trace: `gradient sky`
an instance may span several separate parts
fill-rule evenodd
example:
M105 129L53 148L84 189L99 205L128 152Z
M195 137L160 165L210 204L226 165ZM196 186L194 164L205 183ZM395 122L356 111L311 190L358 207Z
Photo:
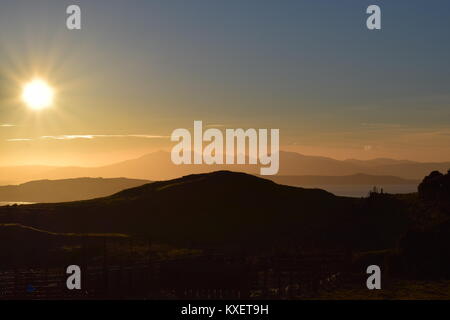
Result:
M0 7L0 165L26 164L97 165L127 159L160 149L170 150L173 143L167 138L175 128L192 128L193 120L203 120L206 124L232 128L280 128L282 149L343 159L352 158L366 159L380 157L426 161L450 161L450 4L449 0L417 1L407 0L385 1L345 0L283 1L233 0L221 1L199 0L104 0L87 1L37 0L2 0ZM57 90L55 106L39 112L28 110L19 99L22 85L35 76L46 78ZM382 7L382 31L367 31L365 10L372 3ZM82 9L82 31L66 30L66 6L77 3Z

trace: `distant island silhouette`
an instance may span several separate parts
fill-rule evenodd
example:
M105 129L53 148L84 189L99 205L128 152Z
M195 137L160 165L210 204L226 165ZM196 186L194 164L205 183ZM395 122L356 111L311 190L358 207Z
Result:
M91 199L110 195L124 189L139 186L149 182L148 180L144 180L120 178L76 178L72 179L52 180L45 180L33 181L18 185L6 186L0 186L0 201L16 202L62 202Z
M171 161L169 152L160 151L145 155L141 157L109 165L97 167L65 167L43 166L22 166L0 167L0 185L23 183L35 180L50 179L62 179L84 177L99 177L108 178L125 177L133 179L141 179L154 181L171 179L190 174L228 170L258 175L259 171L259 165L174 165ZM450 166L450 162L433 162L426 163L403 160L384 159L384 158L369 160L339 160L323 157L304 155L292 152L280 151L280 168L278 176L346 176L359 174L383 176L392 176L410 180L419 180L434 170L445 172Z

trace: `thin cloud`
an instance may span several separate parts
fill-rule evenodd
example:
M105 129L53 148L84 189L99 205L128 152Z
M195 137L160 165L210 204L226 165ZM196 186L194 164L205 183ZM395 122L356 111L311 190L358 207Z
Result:
M151 135L129 134L131 135L69 135L47 136L43 136L39 138L44 139L66 140L80 139L85 139L106 138L143 138L147 139L164 138L169 138L169 136L153 135L152 135Z
M17 139L8 139L5 141L12 142L16 142L27 141L31 141L34 139L28 138L19 138Z
M15 127L15 125L13 124L0 124L0 127Z
M83 139L92 139L95 137L92 135L62 135L58 136L41 136L40 139L47 139L60 140L64 140Z
M365 127L378 128L382 128L380 129L387 128L401 128L405 127L405 125L397 123L362 123L360 124Z
M86 139L91 140L97 138L135 138L152 139L156 139L169 138L169 136L155 135L129 134L131 135L97 135L66 135L46 136L42 136L36 139L29 138L11 139L7 139L7 141L12 142L21 141L44 140L67 140L82 139Z

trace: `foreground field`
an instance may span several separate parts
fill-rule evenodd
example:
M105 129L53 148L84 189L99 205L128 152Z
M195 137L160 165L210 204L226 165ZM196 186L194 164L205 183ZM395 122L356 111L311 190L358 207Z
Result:
M335 290L331 292L320 292L317 298L325 300L410 300L450 300L450 280L434 281L400 280L392 280L382 285L382 290L368 290L366 287L353 285L345 285L340 289Z

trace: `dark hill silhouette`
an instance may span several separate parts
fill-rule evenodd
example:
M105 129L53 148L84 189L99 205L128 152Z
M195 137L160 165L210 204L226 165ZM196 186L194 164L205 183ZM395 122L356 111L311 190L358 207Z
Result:
M387 204L381 213L362 209L365 205L361 199L338 197L320 189L308 189L279 185L269 180L242 173L220 171L215 173L192 175L168 181L156 182L125 190L108 197L84 201L54 204L41 204L4 208L0 208L0 222L14 222L56 232L97 233L124 233L168 243L180 243L184 245L219 246L270 246L278 244L296 243L304 245L353 247L366 246L384 247L392 244L402 230L403 220L397 207ZM379 229L384 224L389 224L389 228Z
M0 201L39 202L60 202L82 200L97 198L113 194L121 190L142 185L150 181L143 180L120 178L102 179L104 178L74 178L76 179L52 180L41 180L28 182L20 185L10 186L0 186Z

